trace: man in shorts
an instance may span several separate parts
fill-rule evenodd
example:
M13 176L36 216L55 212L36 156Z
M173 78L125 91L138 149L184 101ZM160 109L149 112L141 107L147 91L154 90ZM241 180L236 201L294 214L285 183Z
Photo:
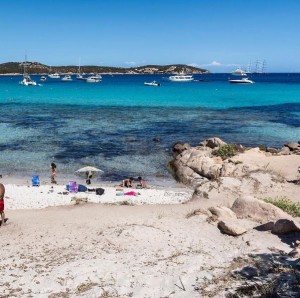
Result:
M5 189L4 185L0 183L0 211L2 222L2 226L5 222L5 218L4 207L4 201Z

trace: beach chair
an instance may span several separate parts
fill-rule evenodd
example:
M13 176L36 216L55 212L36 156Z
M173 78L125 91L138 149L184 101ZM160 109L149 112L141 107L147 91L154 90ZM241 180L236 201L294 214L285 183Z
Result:
M78 191L77 183L74 181L70 181L69 184L69 192L72 193L77 193Z
M32 178L32 186L40 186L40 180L38 175L33 175Z

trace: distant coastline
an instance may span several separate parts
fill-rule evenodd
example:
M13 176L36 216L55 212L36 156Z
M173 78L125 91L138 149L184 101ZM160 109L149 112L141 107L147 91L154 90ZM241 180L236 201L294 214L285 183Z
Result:
M150 65L135 67L127 68L121 67L99 66L89 65L80 67L81 73L118 74L168 74L179 73L183 72L191 74L198 74L209 73L209 71L205 69L195 67L183 64L173 64L171 65ZM47 74L53 72L63 73L74 74L78 73L78 66L50 66L42 64L38 62L26 62L28 66L29 74ZM23 74L23 62L8 62L0 64L0 75L18 75Z

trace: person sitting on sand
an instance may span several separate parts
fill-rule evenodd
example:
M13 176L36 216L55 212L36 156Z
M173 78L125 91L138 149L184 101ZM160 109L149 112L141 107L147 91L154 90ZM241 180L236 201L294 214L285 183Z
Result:
M135 178L131 177L127 179L124 179L120 185L122 187L128 187L126 188L131 187L135 186L133 184L134 179Z
M138 178L138 181L137 188L146 188L146 186L145 179L144 181L140 175Z
M6 224L5 223L5 219L4 206L4 201L5 189L4 185L0 183L0 212L2 221L2 225Z
M89 185L91 184L91 178L93 177L91 172L89 171L87 171L86 174L86 184Z
M56 173L57 168L55 164L56 163L51 163L51 183L56 184L57 184L56 180L56 176L57 172Z

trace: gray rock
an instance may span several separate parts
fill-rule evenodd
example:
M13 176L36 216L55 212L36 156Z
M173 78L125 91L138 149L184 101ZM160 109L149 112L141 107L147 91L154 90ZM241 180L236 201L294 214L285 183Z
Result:
M299 146L299 144L294 142L290 142L284 145L285 146L292 150L292 151L298 148Z
M173 146L172 150L175 154L176 155L180 154L184 151L191 148L191 146L187 143L183 143L179 142L177 143Z
M238 220L229 219L227 220L223 220L218 223L218 227L221 232L227 234L231 236L238 236L243 234L247 232L247 230L241 226Z
M279 152L276 148L268 147L267 146L266 152L269 152L273 154L277 154Z
M279 153L282 155L290 155L291 153L290 149L287 147L283 147Z
M217 206L213 207L210 207L209 210L211 213L219 218L224 219L237 219L237 217L235 213L230 209L226 207L222 206Z
M221 147L219 146L227 144L219 138L217 137L213 137L208 139L207 139L199 144L201 146L205 146L213 149L217 147Z
M281 234L286 234L294 232L300 231L300 224L293 220L285 219L280 219L276 221L273 228L272 229L272 233L280 235Z

